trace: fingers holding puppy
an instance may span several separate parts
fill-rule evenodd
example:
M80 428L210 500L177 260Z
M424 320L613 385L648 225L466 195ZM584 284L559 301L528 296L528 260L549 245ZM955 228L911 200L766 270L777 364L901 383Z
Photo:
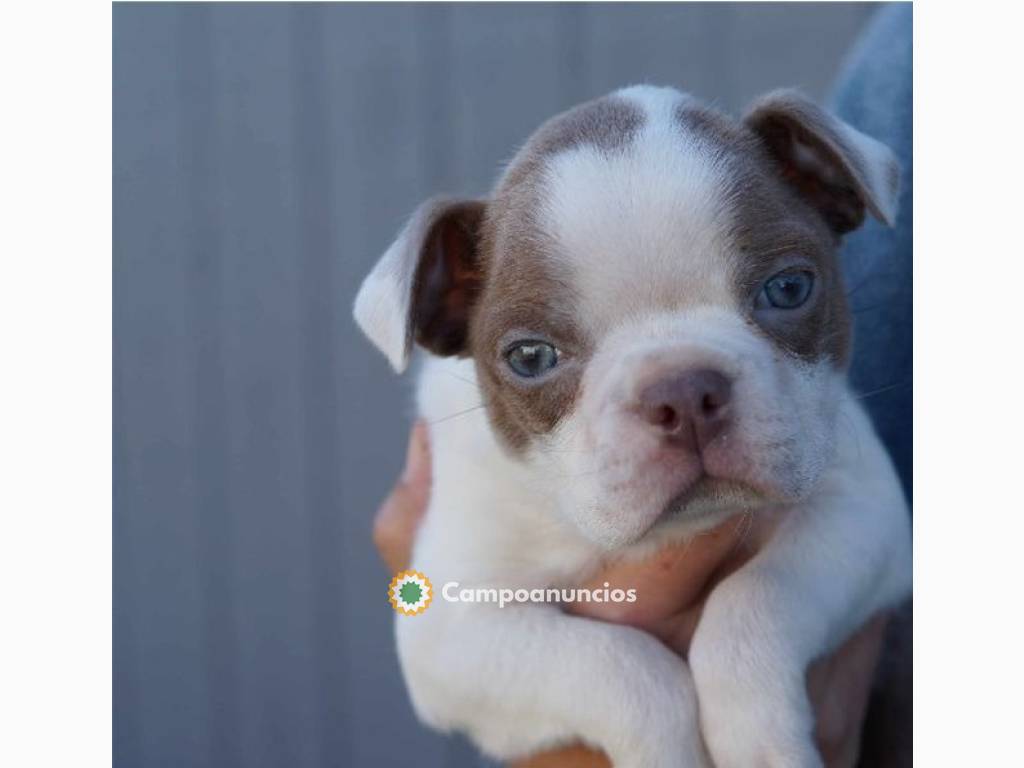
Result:
M428 430L425 422L418 421L412 429L408 443L405 466L401 476L389 495L380 506L374 520L373 531L374 543L381 557L392 572L401 571L409 565L416 532L427 508L431 486L431 462Z

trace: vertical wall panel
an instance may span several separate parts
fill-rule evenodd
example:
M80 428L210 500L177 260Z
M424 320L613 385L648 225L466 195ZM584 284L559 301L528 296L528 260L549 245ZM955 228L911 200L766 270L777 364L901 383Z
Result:
M736 53L729 61L733 72L734 92L733 109L740 108L755 95L780 86L797 86L816 98L823 98L834 78L837 62L851 45L872 9L856 3L842 3L834 5L814 4L799 9L788 3L752 3L732 9L730 29L721 41L725 49Z
M694 3L676 4L668 3L652 5L647 13L639 15L627 3L596 4L591 10L589 59L594 70L593 85L597 94L628 84L647 83L658 85L672 85L699 95L721 98L723 87L728 88L727 65L719 47L720 29L727 25L733 12L729 3L714 7L707 4Z
M327 64L331 44L343 38L342 29L328 27L330 5L304 4L289 6L292 173L297 205L294 257L299 265L298 302L301 419L303 426L303 481L309 575L312 580L311 627L313 633L310 657L314 682L311 729L317 736L315 764L350 764L352 729L347 713L348 677L345 664L350 655L345 647L347 604L341 599L345 560L340 556L345 539L341 523L341 447L339 378L333 350L342 349L338 335L347 314L338 302L336 216L338 191L345 188L344 180L333 177L337 159L345 151L331 131L330 104L341 97L338 80Z
M542 4L527 8L517 4L484 5L469 3L452 7L453 83L455 98L453 114L454 148L460 194L475 195L486 194L500 169L542 121L571 105L559 91L560 50L560 13L556 5Z
M292 44L289 10L283 5L254 6L241 16L226 4L211 7L211 78L215 87L217 208L223 276L221 316L226 389L227 474L230 493L225 511L232 536L231 590L235 601L235 668L237 672L239 760L246 766L314 765L320 741L313 703L312 627L309 519L306 500L302 370L302 259L298 257L298 205L293 165Z
M334 552L338 568L333 588L339 602L333 616L344 635L344 646L336 649L347 683L339 712L351 737L344 765L400 765L414 755L426 765L443 765L447 745L419 729L403 727L414 719L399 673L392 635L393 614L384 600L389 575L370 544L373 513L400 470L410 409L409 379L399 379L361 335L351 319L351 305L361 278L390 244L416 205L429 193L425 177L432 163L444 168L447 147L430 147L432 160L425 163L424 124L432 117L431 136L443 132L451 115L429 113L422 88L445 88L444 67L433 78L428 70L435 48L423 46L423 40L445 40L445 8L385 5L331 7L328 14L326 55L329 89L330 139L342 152L332 162L332 177L337 189L333 250L321 256L334 261L337 346L324 352L324 364L335 366L341 408L335 421L340 437L338 472L341 477L340 505L321 512L335 518L340 539ZM423 31L424 22L436 22L442 29Z
M183 117L202 107L203 97L183 82L179 17L174 6L120 8L114 19L114 294L115 468L114 472L115 642L115 762L119 765L171 766L187 758L194 766L210 765L219 681L208 677L211 630L209 604L203 577L213 530L203 517L204 499L221 482L219 473L201 474L194 459L199 451L216 451L216 437L197 424L196 359L188 297L190 252L200 224L196 209L204 179L193 171L195 137Z

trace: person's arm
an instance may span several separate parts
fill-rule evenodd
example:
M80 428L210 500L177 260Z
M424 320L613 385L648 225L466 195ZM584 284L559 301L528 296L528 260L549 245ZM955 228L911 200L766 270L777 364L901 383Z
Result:
M580 603L569 608L576 614L599 620L630 625L648 631L685 658L706 596L712 586L741 565L752 553L747 543L752 540L748 520L732 520L690 542L666 549L643 563L618 564L595 577L592 586L601 586L603 582L628 583L642 597L635 603ZM885 618L875 617L832 655L815 662L807 672L808 691L816 717L816 742L828 768L854 766L857 757L862 723L885 629ZM418 423L411 434L405 471L378 512L374 527L374 541L383 559L393 573L402 570L409 562L415 533L426 508L430 490L430 457L426 428ZM516 764L516 768L608 768L609 762L603 754L581 747L573 746L539 755Z

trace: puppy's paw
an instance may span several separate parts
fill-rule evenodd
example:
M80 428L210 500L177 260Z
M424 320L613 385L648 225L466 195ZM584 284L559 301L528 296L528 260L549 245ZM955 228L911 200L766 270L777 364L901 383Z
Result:
M605 748L615 768L713 768L700 732L696 695L692 676L686 663L659 644L652 648L648 658L652 662L647 671L650 675L633 694L633 703L624 702L614 733Z
M720 734L708 738L708 747L713 755L714 763L717 768L823 768L823 762L812 742L804 738L788 739L780 734L771 734L757 726L755 731L741 733L738 729L748 727L737 722L732 732Z
M704 669L701 674L701 722L704 739L716 768L822 768L823 763L813 740L813 720L802 704L791 701L792 697L780 691L773 695L766 695L764 689L755 691L741 681L729 678L727 672ZM705 696L704 691L713 689L715 693Z
M691 645L689 660L699 699L701 730L715 768L822 768L823 763L813 740L814 720L804 681L804 670L787 652L787 646L775 633L751 632L750 611L737 602L710 600Z

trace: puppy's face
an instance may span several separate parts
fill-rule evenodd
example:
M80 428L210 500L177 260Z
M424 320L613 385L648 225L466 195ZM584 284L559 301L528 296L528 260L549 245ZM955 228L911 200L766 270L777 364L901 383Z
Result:
M493 429L510 452L553 482L559 510L588 536L609 548L633 543L658 523L699 529L739 510L799 499L811 489L829 460L849 343L849 318L835 253L840 235L860 225L867 210L886 221L894 216L898 173L890 152L791 92L771 93L739 124L672 90L643 87L621 91L558 116L540 128L509 166L488 201L426 203L365 283L355 309L358 321L398 367L403 366L413 340L436 354L473 356Z

